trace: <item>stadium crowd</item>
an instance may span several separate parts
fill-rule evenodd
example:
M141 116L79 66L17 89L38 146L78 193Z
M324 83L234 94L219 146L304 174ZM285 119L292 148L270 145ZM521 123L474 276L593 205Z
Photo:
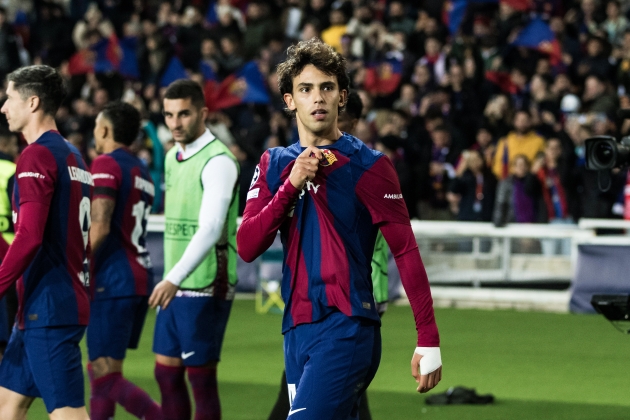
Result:
M203 85L210 109L207 126L233 150L241 165L241 213L255 165L264 149L297 141L296 122L284 114L275 68L291 43L317 36L344 55L349 65L352 90L362 98L363 110L356 130L358 138L389 156L395 164L410 217L434 220L492 221L498 225L513 222L573 222L582 217L622 217L630 205L624 195L625 173L615 174L611 190L603 194L597 187L597 174L585 170L584 140L595 135L629 135L630 122L618 119L616 109L630 107L630 2L585 0L458 0L454 1L382 0L220 0L38 1L4 1L0 13L0 77L23 65L43 63L60 69L71 90L56 118L61 134L80 148L89 163L96 156L92 136L95 117L109 101L121 99L134 105L143 115L142 133L132 148L148 166L156 186L163 184L164 154L174 144L162 117L162 93L174 78L187 77ZM4 128L0 134L0 151L17 158L14 137ZM163 211L162 194L156 194L153 212Z

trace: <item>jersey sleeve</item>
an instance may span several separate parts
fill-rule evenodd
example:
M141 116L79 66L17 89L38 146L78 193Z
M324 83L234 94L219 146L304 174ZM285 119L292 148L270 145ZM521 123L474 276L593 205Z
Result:
M277 233L298 196L300 191L290 184L289 176L274 195L270 190L268 184L267 174L270 160L270 154L267 150L262 156L259 164L256 168L248 194L241 225L237 233L237 247L239 255L247 262L251 262L265 251L273 242Z
M391 162L388 158L382 157L360 178L356 190L357 196L370 212L374 224L378 225L393 254L400 273L402 283L411 305L418 335L417 345L421 347L439 347L439 336L434 316L432 299L427 275L411 227L407 210L401 193L397 175Z
M384 222L392 222L396 223L409 224L409 215L405 204L396 172L390 160L386 157L382 155L371 168L362 175L357 184L356 191L357 196L364 206L366 206L370 213L374 224L380 224Z
M115 198L122 181L122 172L119 165L112 157L105 155L101 155L94 160L91 167L91 171L94 184L93 194L92 199L103 198Z
M25 149L18 162L16 169L16 181L19 192L19 205L28 202L38 202L47 206L50 204L54 191L55 184L57 176L57 167L55 158L47 148L34 144Z

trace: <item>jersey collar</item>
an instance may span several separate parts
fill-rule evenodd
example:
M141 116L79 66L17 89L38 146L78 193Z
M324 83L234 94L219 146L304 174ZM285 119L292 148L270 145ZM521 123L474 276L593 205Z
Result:
M351 155L356 151L357 147L355 141L359 142L361 141L352 136L346 133L342 133L342 136L338 138L335 142L329 145L321 146L317 147L320 149L331 149L338 150L347 156ZM300 145L299 141L292 145L295 151L299 155L305 148Z

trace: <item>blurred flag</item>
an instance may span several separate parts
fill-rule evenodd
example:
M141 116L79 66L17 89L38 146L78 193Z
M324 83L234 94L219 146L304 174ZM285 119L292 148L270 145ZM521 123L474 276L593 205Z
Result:
M96 56L94 64L94 73L107 73L117 71L120 63L121 54L122 55L115 32L108 38L104 38L89 48L96 53Z
M205 82L212 80L215 81L217 80L217 76L214 70L211 65L207 62L205 61L201 61L200 67L200 71L203 76Z
M188 75L182 63L177 56L173 56L170 60L160 80L160 87L165 87L169 85L173 82L179 79L187 79Z
M219 83L215 80L207 80L204 90L206 98L206 105L210 111L215 111L220 109L227 108L245 103L259 103L266 104L270 102L270 97L266 85L265 80L257 65L253 60L244 65L236 73L232 74Z
M561 60L562 54L560 45L556 38L554 33L546 22L539 18L535 18L519 33L512 45L525 47L537 50L537 51L548 54L552 65L558 65Z
M442 17L443 22L448 28L450 33L455 34L458 32L470 4L477 3L477 4L486 3L498 3L500 0L448 0L444 3Z
M205 18L206 22L210 25L213 25L218 23L217 7L216 2L217 1L211 0L209 3Z
M489 71L491 70L485 72L485 78L496 85L504 92L510 94L517 94L519 90L517 86L512 82L511 78L510 73L502 71Z
M136 52L137 44L137 37L131 36L122 38L119 42L121 53L121 57L119 67L119 73L124 77L130 79L139 79L140 77L137 56Z
M394 93L398 88L401 82L402 74L402 54L388 54L385 59L379 62L370 65L366 71L366 75L364 85L365 89L370 93L374 95L388 95Z
M94 60L95 56L94 52L88 49L84 49L78 51L70 57L68 65L68 72L72 75L81 75L95 71L94 70Z

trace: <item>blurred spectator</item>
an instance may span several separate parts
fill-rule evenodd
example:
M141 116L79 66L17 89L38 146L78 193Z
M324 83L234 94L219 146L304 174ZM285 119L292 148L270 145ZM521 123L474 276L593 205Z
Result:
M601 38L595 36L591 36L586 43L586 56L579 62L577 70L579 76L586 77L590 75L599 77L603 80L607 80L612 74L612 67L609 61L606 51L607 46L603 43L606 42Z
M539 202L541 195L541 189L539 181L530 171L530 161L524 154L517 154L512 161L510 175L499 182L496 194L496 199L493 216L493 221L496 226L504 226L509 223L533 223L541 221L538 212Z
M609 0L606 4L606 19L601 26L602 30L607 34L609 42L615 46L620 45L623 34L628 27L628 19L621 13L619 1L615 0Z
M247 5L246 14L246 18L247 26L244 34L242 46L242 54L246 61L256 57L262 47L268 40L269 35L276 29L277 22L269 14L269 7L267 3L259 0L253 0Z
M420 216L424 219L433 220L452 220L453 216L448 207L448 203L446 196L450 182L455 176L455 169L461 150L453 146L451 137L451 133L446 126L442 125L434 128L430 133L431 142L427 145L423 155L422 171L423 175L421 182L424 182L421 187L425 192L425 199L421 204Z
M572 169L566 160L562 158L563 154L561 139L556 138L549 138L546 143L544 154L535 160L531 170L537 177L541 186L542 198L539 211L541 215L540 220L554 224L574 224L570 206L572 202L573 188L573 176ZM570 241L562 240L542 240L541 245L545 255L562 254L568 255L570 251Z
M406 15L404 6L403 2L398 0L394 0L389 3L388 23L387 27L388 31L393 32L401 32L407 35L411 34L415 27L415 22Z
M587 77L584 84L584 92L582 98L582 112L589 112L602 113L610 115L615 113L618 107L618 99L611 93L610 93L605 81L606 80L599 75L594 74Z
M510 173L510 168L514 168L514 161L516 157L521 155L526 158L526 165L528 166L538 153L544 151L544 139L533 131L531 125L531 117L528 111L524 110L518 110L514 117L514 130L510 132L507 136L499 141L495 155L493 167L493 172L500 181L507 178ZM519 164L520 169L524 164Z
M464 221L468 221L491 222L492 218L495 201L495 196L497 185L497 181L489 167L485 164L483 155L480 150L470 150L463 153L456 172L456 177L452 180L447 197L452 212L457 215L457 220Z
M18 38L10 24L7 21L7 16L6 9L0 6L0 77L4 82L6 75L20 66L20 59L18 49Z
M334 48L338 52L342 52L341 40L342 36L347 32L347 18L344 12L341 8L336 8L330 11L330 26L323 30L321 34L321 40Z

